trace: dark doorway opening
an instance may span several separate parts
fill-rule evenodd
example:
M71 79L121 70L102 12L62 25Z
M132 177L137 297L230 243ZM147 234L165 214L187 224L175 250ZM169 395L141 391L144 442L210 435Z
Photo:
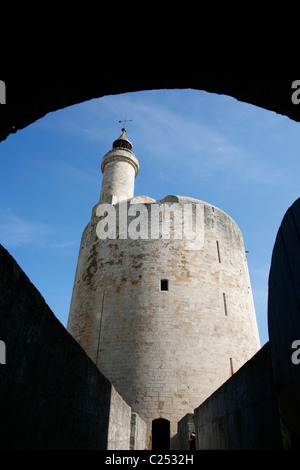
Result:
M152 421L152 450L170 450L170 421L162 418L159 418Z

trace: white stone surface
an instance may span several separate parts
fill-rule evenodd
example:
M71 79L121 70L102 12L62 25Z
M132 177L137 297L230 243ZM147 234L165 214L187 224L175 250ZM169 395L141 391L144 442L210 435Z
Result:
M147 447L151 448L151 420L161 417L171 421L171 437L177 433L177 422L188 413L192 412L234 372L259 350L260 346L243 238L240 230L234 221L221 210L203 201L177 196L169 196L160 203L176 203L181 207L190 202L201 205L204 217L204 236L202 248L197 250L187 249L186 240L140 239L114 239L98 240L96 229L99 218L96 214L99 203L93 209L91 220L84 231L81 242L67 329L81 345L127 403L147 424ZM101 195L118 194L118 184L123 191L127 183L127 199L133 198L134 169L131 163L127 163L126 181L104 175ZM133 200L132 204L143 202L150 214L151 206L157 202L144 196ZM163 278L168 280L169 291L160 291L160 282ZM109 175L117 174L116 166L121 162L115 162L109 169ZM114 189L108 189L108 180L114 181Z

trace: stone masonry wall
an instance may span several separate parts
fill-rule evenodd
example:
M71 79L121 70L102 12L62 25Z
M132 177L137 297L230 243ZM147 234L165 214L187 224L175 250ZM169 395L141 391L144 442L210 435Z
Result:
M137 413L132 413L131 416L131 428L130 445L130 449L137 450L145 450L146 442L146 438L147 428L146 424L140 417Z
M104 156L102 162L102 171L104 172L103 177L100 198L100 203L113 203L115 198L126 199L132 198L134 194L134 181L138 171L139 164L137 159L131 151L127 150L113 149Z
M128 450L130 447L131 418L131 408L129 407L115 390L112 386L111 393L111 403L109 419L108 436L108 443L107 450Z
M131 409L117 393L106 378L56 318L39 293L9 253L0 244L0 338L6 348L6 361L0 365L0 414L1 418L0 437L0 449L5 450L29 449L36 450L72 450L100 450L116 448L129 449ZM113 426L117 427L117 434L113 433Z
M178 437L179 449L182 450L189 450L190 448L190 436L192 432L195 432L195 430L194 413L190 413L186 415L178 422Z
M196 438L196 449L201 450L282 450L283 446L277 396L277 390L275 386L270 356L270 344L266 343L261 350L195 410Z
M68 329L111 382L122 397L147 424L147 449L151 446L151 421L160 417L171 421L171 438L176 435L178 421L201 403L257 352L260 347L244 245L241 233L234 221L221 210L201 201L175 196L169 196L160 203L177 203L182 206L190 201L202 205L204 212L204 246L198 250L187 249L186 240L140 239L114 239L98 240L96 233L97 222L96 212L98 205L94 208L91 220L83 234L80 249L68 324ZM162 279L168 280L168 291L161 291L160 284ZM151 203L146 203L147 210L151 211ZM171 439L175 447L177 439Z

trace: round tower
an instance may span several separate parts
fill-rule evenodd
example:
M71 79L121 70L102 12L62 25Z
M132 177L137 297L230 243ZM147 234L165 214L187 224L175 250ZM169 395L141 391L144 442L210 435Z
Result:
M221 210L200 200L179 196L168 196L160 201L141 196L133 198L133 194L127 200L113 206L114 217L104 219L109 207L101 202L93 208L91 220L82 236L67 329L81 345L122 397L147 424L147 448L150 449L156 433L170 433L171 448L177 449L176 433L178 421L197 407L241 366L257 352L260 347L250 282L242 234L236 223ZM99 224L116 223L115 237L99 237ZM121 188L116 188L110 195L121 194ZM189 235L188 225L192 230L194 238ZM105 177L104 171L102 191Z
M113 142L112 148L102 159L101 169L103 176L100 198L100 203L109 203L113 204L116 202L132 198L134 193L134 182L139 170L139 163L132 151L132 145L125 135L126 129L123 127L121 136Z

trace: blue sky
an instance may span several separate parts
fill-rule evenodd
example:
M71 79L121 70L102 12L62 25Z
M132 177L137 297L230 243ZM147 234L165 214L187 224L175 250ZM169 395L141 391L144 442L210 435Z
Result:
M242 231L245 243L259 331L262 346L268 340L267 319L267 303L268 277L273 246L280 223L288 207L299 197L300 143L299 125L288 118L238 101L231 97L194 90L155 90L104 97L92 100L49 114L30 126L10 136L0 144L0 242L13 256L42 295L58 319L66 327L81 235L90 218L92 209L99 199L102 177L100 166L103 155L111 149L112 143L121 133L120 119L132 119L126 125L128 137L133 144L133 150L140 162L140 172L135 183L135 195L146 195L158 200L169 194L190 196L206 201L222 209L234 219Z

